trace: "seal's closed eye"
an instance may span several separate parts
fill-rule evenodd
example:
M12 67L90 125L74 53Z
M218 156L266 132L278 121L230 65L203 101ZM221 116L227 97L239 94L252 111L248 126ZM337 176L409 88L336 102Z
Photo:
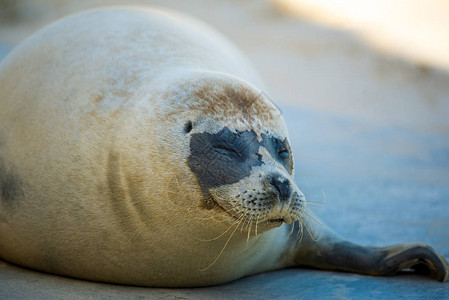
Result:
M241 156L241 154L235 149L226 144L214 144L216 145L211 145L211 148L215 151L221 154L229 156Z

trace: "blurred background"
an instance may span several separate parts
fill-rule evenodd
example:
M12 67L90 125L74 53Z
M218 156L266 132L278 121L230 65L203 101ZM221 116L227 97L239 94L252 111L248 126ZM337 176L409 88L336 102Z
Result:
M272 98L281 103L288 103L389 124L432 132L449 133L449 75L449 0L239 0L217 1L195 0L186 1L140 0L127 1L109 0L0 0L0 48L3 53L38 29L55 20L69 14L100 6L130 4L161 6L183 11L207 22L231 39L249 58L264 78Z
M152 5L179 10L199 18L219 30L244 52L264 80L267 92L281 108L289 128L295 159L297 184L310 200L322 201L324 190L328 201L316 214L343 236L364 244L381 245L413 241L428 242L449 258L449 74L449 0L238 0L217 1L195 0L184 1L142 0L125 1L103 0L0 0L0 59L17 44L38 29L66 15L95 7L122 4ZM301 281L303 295L317 296L317 289L325 299L359 298L361 289L373 297L392 298L407 295L432 295L438 298L447 297L449 289L418 278L411 286L409 281L394 281L344 274L321 275L310 270L287 275L269 275L222 287L229 294L241 295L242 289L250 296L295 295L297 282ZM324 279L328 285L327 289L316 288ZM218 296L209 290L209 296Z

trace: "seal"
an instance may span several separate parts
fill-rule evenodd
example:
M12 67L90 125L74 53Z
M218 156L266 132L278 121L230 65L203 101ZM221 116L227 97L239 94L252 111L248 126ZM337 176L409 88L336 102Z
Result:
M425 244L403 244L382 248L363 247L343 240L326 226L315 226L311 235L306 199L295 183L293 159L286 126L279 111L263 92L262 84L243 56L224 38L202 23L181 14L156 9L117 7L90 11L65 18L37 32L20 45L0 64L0 257L13 263L39 270L88 280L153 287L181 287L216 285L261 272L294 266L304 266L374 275L389 275L407 268L427 269L436 280L445 281L448 275L448 265L444 257Z

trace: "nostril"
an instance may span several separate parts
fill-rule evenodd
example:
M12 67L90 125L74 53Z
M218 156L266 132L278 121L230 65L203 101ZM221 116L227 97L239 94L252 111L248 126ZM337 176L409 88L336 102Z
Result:
M279 195L280 201L286 201L289 199L291 192L290 184L289 180L285 178L274 177L273 176L269 182L272 185Z

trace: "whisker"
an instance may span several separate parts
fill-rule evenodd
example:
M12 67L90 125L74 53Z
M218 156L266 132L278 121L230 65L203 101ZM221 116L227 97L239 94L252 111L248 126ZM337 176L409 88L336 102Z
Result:
M259 235L258 234L258 230L257 232L258 226L257 228L258 224L259 216L257 216L255 227L255 236Z
M304 235L304 228L302 219L301 217L298 221L298 226L300 226L300 229L297 234L297 238L298 236L299 238L297 242L298 245L302 240Z
M205 271L207 270L216 263L221 256L229 242L240 225L243 220L243 215L242 214L240 222L237 225L226 242L218 255L215 259L210 265L203 269L200 269L200 271Z
M303 224L301 221L301 228L299 233L298 233L300 237L298 241L298 245L302 240L304 235L304 231Z
M308 200L309 198L304 195L305 196L307 200L306 199L306 203L314 203L322 205L325 205L327 202L327 198L325 193L324 190L321 190L322 194L323 192L324 200L322 201L314 201Z
M196 219L194 220L202 221L206 220L213 219L213 216L203 217L197 217L192 214L190 210L192 207L192 205L187 208L187 211L191 218Z
M327 198L325 193L323 189L322 192L324 197L324 201L323 204L325 205L327 202Z
M289 236L293 236L292 235L294 231L295 223L297 222L293 222L291 230L289 234Z
M250 216L248 222L246 226L247 230L251 230L250 229L252 222L252 216Z
M317 218L313 216L306 211L303 212L311 219L317 223L317 224L322 225L319 221L314 218ZM312 213L310 210L308 211L311 213Z
M307 203L306 207L323 208L322 207L324 206L320 205L319 205Z
M309 224L311 228L309 229L308 225L307 227L307 221L306 223L307 217L308 216L304 216L305 218L303 219L304 223L304 225L306 228L310 236L313 241L318 241L318 240L314 238L313 234L311 232L312 227L309 221Z
M230 229L242 219L242 221L244 216L243 214L226 229L223 233L216 237L211 239L203 239L197 238L198 240L208 242L214 241L220 238L226 234Z
M314 212L318 210L320 208L314 207L309 207L307 208L310 212Z
M322 205L326 204L324 202L316 201L306 200L307 203L313 203Z
M250 221L248 229L247 241L247 245L248 244L250 236L251 228L252 217L250 217Z
M243 226L241 228L241 232L243 232L243 230L246 226L247 229L250 221L248 220L249 221L244 221ZM245 213L245 216L249 215L247 214L249 213Z

